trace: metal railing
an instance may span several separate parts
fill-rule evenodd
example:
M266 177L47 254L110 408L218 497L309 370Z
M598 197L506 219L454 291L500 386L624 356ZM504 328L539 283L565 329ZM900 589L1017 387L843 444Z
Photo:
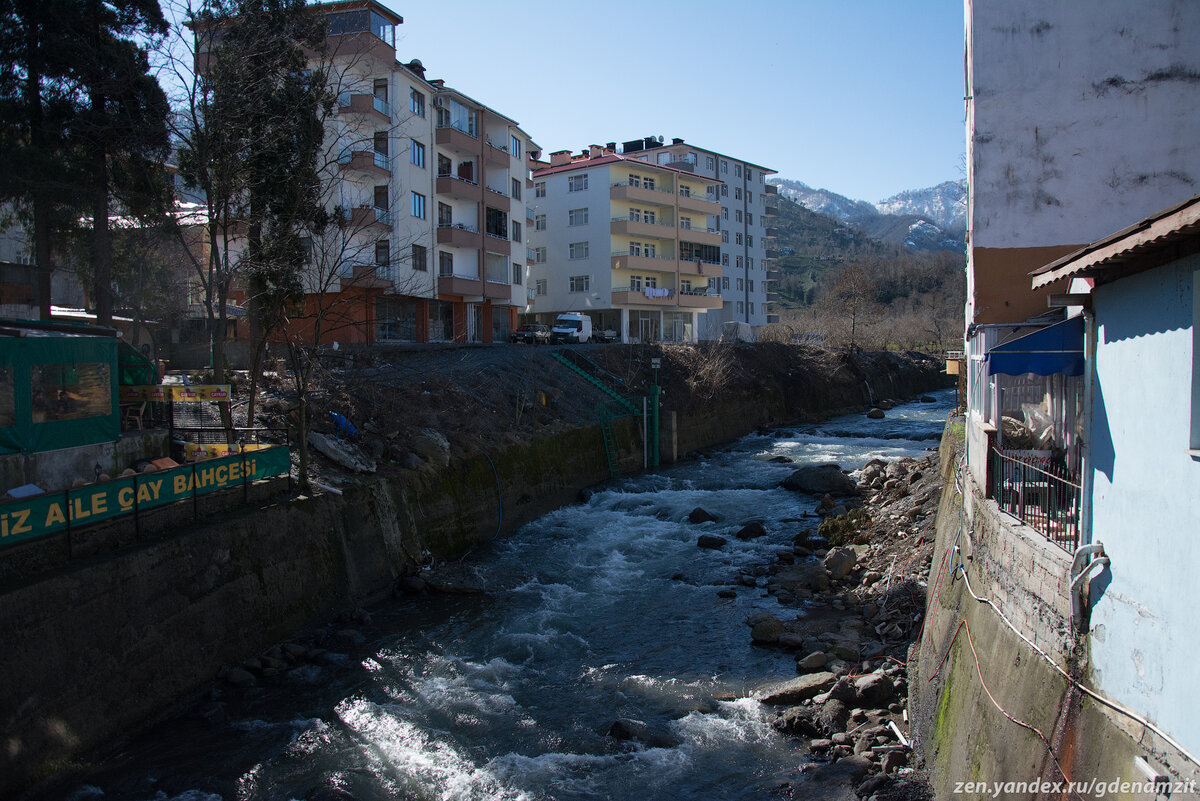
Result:
M674 195L675 193L673 188L656 186L648 187L638 184L637 185L626 182L615 182L611 184L612 188L625 187L639 188L662 193Z
M453 129L473 138L478 138L478 134L463 123L457 123L449 121L438 121L436 125L437 129Z
M468 184L474 186L478 186L478 182L475 180L451 173L439 171L437 178L451 178Z
M630 257L665 260L671 261L675 261L675 256L668 254L660 254L650 255L643 253L630 253L629 251L611 252L611 258L626 257Z
M629 222L639 223L649 225L656 225L671 228L675 228L674 223L668 220L661 220L657 219L653 220L639 219L632 220L627 216L621 217L612 217L610 221L614 223Z
M1001 510L1011 514L1069 553L1073 553L1078 546L1080 537L1082 488L1065 467L1051 463L1048 459L1039 459L1036 464L1030 459L1006 454L993 448L994 467L992 477L992 495Z

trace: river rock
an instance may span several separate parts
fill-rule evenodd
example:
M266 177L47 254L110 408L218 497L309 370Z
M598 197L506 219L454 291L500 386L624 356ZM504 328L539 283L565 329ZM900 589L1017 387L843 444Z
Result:
M315 450L345 468L359 472L372 473L376 472L377 467L376 462L352 444L334 437L317 432L310 432L308 436L309 445Z
M849 712L846 704L836 698L830 698L824 702L814 722L825 731L831 734L845 730Z
M868 411L865 416L869 419L883 419L885 415L884 411L877 407Z
M679 739L667 733L654 730L642 721L626 718L621 718L613 722L608 729L607 736L620 740L638 742L652 748L672 748L682 744Z
M834 496L856 495L858 491L857 484L843 473L837 464L828 463L819 465L810 465L799 468L781 482L779 486L792 491L823 495L827 493Z
M826 654L820 651L815 651L797 662L797 672L808 673L818 671L825 667L829 660Z
M786 456L779 455L772 458L767 461L774 463L792 463L794 460Z
M827 672L819 672L810 674L786 681L765 685L754 692L752 697L763 703L775 705L794 705L799 703L829 689L835 682L834 674Z
M717 522L718 518L702 508L698 507L690 512L687 517L688 522L695 524L710 522Z
M892 700L895 690L890 678L880 670L857 679L855 683L855 689L858 697L863 705L874 708L885 708Z
M843 702L848 705L857 701L858 695L853 680L847 676L843 676L836 681L829 689L829 697Z
M829 750L834 744L831 739L825 739L813 739L809 745L810 750L816 753L821 753Z
M797 736L810 737L819 737L820 732L811 719L811 709L799 706L794 706L786 709L771 723L772 727L780 732Z
M752 639L756 642L771 643L777 642L784 630L782 621L772 617L770 619L761 621L753 626L751 632Z
M763 536L767 533L764 524L760 521L752 521L745 524L735 535L737 539L745 541Z
M226 672L224 678L229 684L239 688L246 688L254 686L257 682L253 674L241 667L233 667Z
M877 405L879 409L886 411L894 408L896 404L890 400L880 400Z
M288 681L294 684L306 686L315 686L321 683L324 677L323 669L315 665L305 665L294 668L286 672L285 677Z
M810 801L815 798L824 801L859 801L854 789L863 779L871 768L871 761L863 756L849 756L819 767L805 775L805 779L797 783L793 791L792 800L797 801Z
M891 751L884 754L881 764L881 771L885 774L893 774L898 768L907 765L907 754L902 751Z
M842 579L853 570L857 562L857 556L854 550L846 547L837 547L830 550L826 555L823 561L824 566L834 580Z
M919 398L921 403L936 403L936 398L932 396L927 395L923 395Z
M727 588L719 589L716 595L720 598L736 598L737 594L735 590Z
M718 549L722 548L727 544L727 540L719 536L708 534L701 534L697 541L697 547L709 549Z

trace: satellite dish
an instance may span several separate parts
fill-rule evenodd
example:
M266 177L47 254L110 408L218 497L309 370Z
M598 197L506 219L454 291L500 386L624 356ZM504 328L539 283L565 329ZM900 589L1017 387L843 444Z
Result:
M656 138L659 144L663 144L664 140L664 136L660 135Z

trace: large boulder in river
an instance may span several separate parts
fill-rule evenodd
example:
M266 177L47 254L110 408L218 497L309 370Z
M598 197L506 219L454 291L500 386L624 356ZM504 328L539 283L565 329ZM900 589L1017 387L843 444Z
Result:
M797 677L797 678L764 686L754 692L753 697L763 703L775 705L796 705L831 688L837 679L831 672L819 672Z
M621 718L614 721L610 726L607 733L609 737L619 740L638 742L648 747L655 748L672 748L682 744L679 739L665 732L654 730L643 721L627 718Z
M721 549L727 542L727 540L719 536L708 534L701 534L697 541L697 545L701 548L710 549Z
M884 410L880 408L876 407L871 409L867 412L865 416L869 419L883 419L885 416Z
M687 518L688 522L695 524L710 522L715 522L719 519L701 507L697 507L688 514Z
M844 547L837 547L830 550L826 555L823 563L825 568L834 580L842 579L853 570L857 562L857 556L854 550Z
M760 521L750 521L743 526L735 535L739 540L749 540L763 536L767 533L764 524Z
M794 491L822 495L845 496L858 494L858 488L854 481L845 475L837 464L810 465L799 468L781 482L779 486Z

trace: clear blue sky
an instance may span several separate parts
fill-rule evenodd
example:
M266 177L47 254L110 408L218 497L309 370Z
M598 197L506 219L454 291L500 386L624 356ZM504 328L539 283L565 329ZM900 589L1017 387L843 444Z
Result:
M650 136L676 137L776 169L780 176L868 201L962 177L963 131L963 0L786 0L607 2L441 0L417 4L381 0L406 19L397 30L397 56L403 61L418 57L434 77L517 120L546 152Z

